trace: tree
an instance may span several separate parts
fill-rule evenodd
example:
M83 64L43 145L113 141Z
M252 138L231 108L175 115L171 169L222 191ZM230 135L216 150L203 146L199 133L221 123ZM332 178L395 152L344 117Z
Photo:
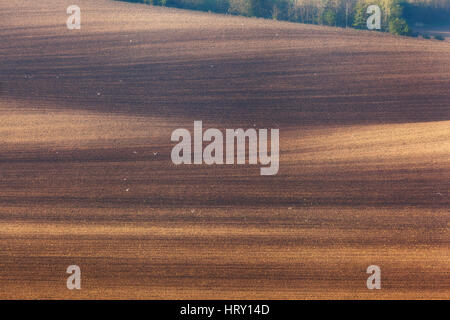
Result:
M367 13L366 15L368 5L366 3L362 2L358 2L354 10L353 27L360 29L366 28L367 24Z
M336 25L336 13L331 9L328 8L324 10L323 17L323 24L333 26L331 25Z
M411 30L410 28L404 19L395 17L396 18L391 18L389 22L389 32L396 35L409 35L411 34Z
M248 0L229 0L229 7L228 12L232 14L247 16L251 16L251 9L250 4Z
M272 12L274 4L274 0L250 0L251 13L254 16L267 18L272 17Z

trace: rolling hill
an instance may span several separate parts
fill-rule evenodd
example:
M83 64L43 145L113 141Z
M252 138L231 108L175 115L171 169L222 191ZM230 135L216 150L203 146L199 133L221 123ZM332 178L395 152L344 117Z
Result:
M2 1L0 8L0 298L225 299L409 298L448 299L450 295L449 273L448 190L450 143L450 43L371 32L205 13L104 0L77 0L81 10L81 30L67 30L65 23L70 1L44 0L31 4L27 0ZM280 128L280 170L276 176L259 176L259 166L195 165L175 166L170 159L172 130L192 127L194 120L202 120L205 128ZM66 268L73 263L82 268L82 290L69 291L66 287ZM366 289L366 267L375 264L382 268L382 290Z

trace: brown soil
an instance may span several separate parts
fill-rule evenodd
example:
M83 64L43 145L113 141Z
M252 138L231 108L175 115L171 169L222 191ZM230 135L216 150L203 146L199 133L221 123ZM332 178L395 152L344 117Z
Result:
M39 1L13 0L0 3L0 298L117 298L212 299L419 298L450 298L450 271L448 194L450 143L450 43L392 36L385 34L186 11L104 0L77 0L82 10L82 30L66 30L66 9L73 1L43 0ZM204 127L231 128L280 128L280 170L277 176L261 177L258 166L174 166L170 159L172 130L187 126L192 132L193 120L203 120ZM82 291L67 291L65 268L74 263L82 268ZM382 291L366 289L366 267L373 264L382 268Z

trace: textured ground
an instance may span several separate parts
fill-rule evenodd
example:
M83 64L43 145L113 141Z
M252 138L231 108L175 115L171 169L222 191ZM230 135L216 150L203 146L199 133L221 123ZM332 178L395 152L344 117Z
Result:
M13 0L0 3L0 298L222 298L310 299L317 298L450 298L449 203L448 199L450 144L450 43L392 36L375 32L349 30L193 12L102 0L94 1L76 0L82 11L82 29L70 31L65 27L66 9L73 1L44 0L40 1ZM204 128L279 128L281 154L279 175L262 177L257 166L174 166L170 159L172 130L187 126L192 132L193 120L203 120ZM66 266L76 264L82 268L82 291L66 290ZM368 291L366 268L373 263L382 269L382 290Z

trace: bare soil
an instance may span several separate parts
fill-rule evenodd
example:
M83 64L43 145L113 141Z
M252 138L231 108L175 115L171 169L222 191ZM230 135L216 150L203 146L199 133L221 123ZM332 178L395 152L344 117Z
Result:
M416 299L450 299L449 205L448 194L450 143L450 43L394 36L386 34L187 11L104 0L77 0L82 12L82 30L66 30L66 9L73 1L43 0L39 1L13 0L0 3L0 298L225 299L409 298ZM279 128L281 156L278 176L260 177L259 166L174 166L171 161L171 132L178 127L192 130L193 120L202 120L205 128ZM66 268L73 263L82 268L82 291L66 289ZM382 290L366 289L366 268L374 263L382 269Z

